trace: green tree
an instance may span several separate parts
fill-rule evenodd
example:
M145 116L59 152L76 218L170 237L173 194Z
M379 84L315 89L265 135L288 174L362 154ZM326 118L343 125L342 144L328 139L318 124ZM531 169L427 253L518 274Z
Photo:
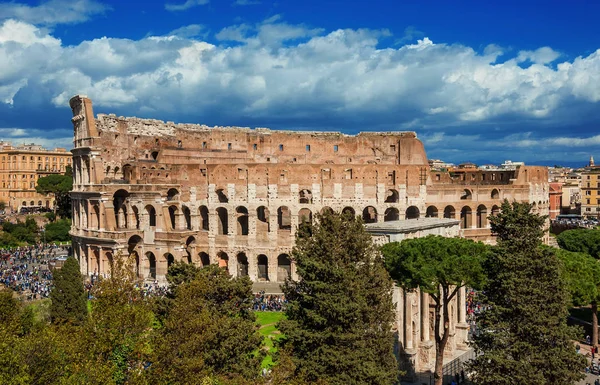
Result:
M462 286L467 286L479 289L485 278L482 266L482 262L489 248L483 244L460 238L449 238L438 236L428 236L423 238L419 238L385 244L382 248L385 264L392 278L402 287L408 290L413 290L418 288L423 292L428 293L434 302L434 336L436 352L435 375L435 385L441 385L443 380L442 374L444 353L450 334L450 317L449 304L455 297Z
M65 262L61 269L53 271L53 288L50 294L51 301L50 314L52 323L59 324L68 323L76 325L82 324L87 319L87 308L86 295L84 290L82 277L78 262L73 257L69 257Z
M534 385L561 384L572 384L582 377L581 373L585 365L585 357L576 353L572 339L576 338L574 329L566 325L569 297L566 285L561 276L562 263L551 250L540 248L546 218L532 213L530 204L504 201L499 215L490 217L492 232L497 235L497 243L484 265L488 278L483 290L484 300L488 307L477 320L479 333L474 337L474 347L478 355L469 365L474 382L481 385L528 384Z
M71 218L65 218L54 222L46 224L44 229L46 242L62 242L71 240L69 232L71 227Z
M600 230L592 229L575 229L571 230L568 230L561 233L557 236L557 241L561 249L563 249L574 252L582 252L590 255L596 259L600 259Z
M562 250L563 249L572 252L584 253L591 256L597 260L600 259L600 231L593 229L575 229L562 232L562 233L557 236L557 241ZM592 322L592 345L597 347L598 343L598 298L594 298L587 304L591 304Z
M86 363L95 363L95 365L82 368L80 376L88 378L92 375L87 371L99 366L108 368L112 381L117 384L121 384L138 381L142 375L142 368L149 354L150 341L152 337L153 317L150 307L137 286L137 280L134 273L132 257L126 258L117 253L111 264L110 277L99 281L92 293L95 298L92 302L90 318L85 326L84 343L88 348L86 358Z
M251 310L252 298L252 283L248 277L232 278L225 270L213 265L200 269L195 268L191 269L180 263L176 263L169 268L169 279L176 283L174 298L170 304L166 319L154 346L156 360L148 373L153 382L159 383L180 384L196 383L202 377L215 375L229 378L238 376L240 384L245 379L256 379L259 374L262 355L257 353L261 345L262 338L259 334L254 315Z
M391 327L394 320L392 297L393 283L383 265L383 261L369 234L365 230L361 219L347 215L327 212L317 216L314 224L306 224L298 231L292 255L300 277L299 281L288 280L282 288L289 302L286 312L287 320L280 321L280 330L285 336L280 345L291 353L296 377L312 383L318 379L330 384L391 384L396 382L399 374L393 350L394 343Z
M67 166L66 171L64 175L58 174L52 174L38 179L36 187L37 192L44 195L51 194L55 197L55 213L62 218L71 218L71 203L69 194L72 189L73 185L72 171L70 166Z
M0 289L0 383L5 384L29 384L31 380L27 370L27 366L23 361L23 357L21 353L21 345L22 337L30 332L33 321L33 314L22 307L18 300L14 298L12 290Z

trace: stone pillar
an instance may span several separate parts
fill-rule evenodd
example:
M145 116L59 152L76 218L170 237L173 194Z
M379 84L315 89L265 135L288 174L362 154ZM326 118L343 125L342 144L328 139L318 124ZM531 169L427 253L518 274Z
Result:
M469 326L466 320L466 289L463 285L457 294L457 304L459 317L456 326L456 345L457 349L466 350L468 349L468 336Z

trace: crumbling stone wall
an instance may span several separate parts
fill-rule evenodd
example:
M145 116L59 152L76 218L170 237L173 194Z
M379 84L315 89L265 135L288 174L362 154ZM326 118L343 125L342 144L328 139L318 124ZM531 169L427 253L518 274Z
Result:
M424 148L414 132L363 133L354 136L337 133L282 131L233 127L211 127L101 114L94 120L91 100L82 96L72 98L74 134L73 164L74 170L72 242L84 274L107 274L111 258L118 254L134 255L139 277L162 280L169 264L178 259L198 264L219 263L235 275L248 275L252 280L279 282L289 275L295 276L294 266L289 256L294 243L294 233L301 222L324 210L349 211L369 222L415 219L434 214L427 209L434 205L441 218L447 205L454 206L457 220L465 204L470 208L472 218L482 203L486 208L483 218L505 198L548 203L542 196L548 185L543 180L544 169L515 173L509 180L491 184L472 179L460 182L447 174L437 176L430 172ZM489 229L485 219L478 221L464 219L464 236L490 241ZM466 190L471 194L468 201L461 196Z

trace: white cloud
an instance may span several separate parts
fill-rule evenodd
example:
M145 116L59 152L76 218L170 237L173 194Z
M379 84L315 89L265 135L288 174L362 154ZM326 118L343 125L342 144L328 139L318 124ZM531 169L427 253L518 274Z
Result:
M548 64L553 62L559 58L561 54L548 47L542 47L532 51L520 51L517 57L517 62L523 62L528 60L532 62L538 64Z
M495 149L481 145L491 124L503 122L507 117L523 123L526 127L513 124L512 130L538 131L529 137L512 138L513 147L521 149L533 146L545 137L556 137L540 142L546 146L584 146L596 143L599 138L571 138L542 132L548 124L577 123L587 118L576 109L600 102L600 51L550 66L558 57L554 50L544 47L533 51L516 53L499 63L497 58L509 56L502 47L490 45L481 53L465 45L436 43L425 36L413 45L381 47L382 38L390 34L386 31L341 29L327 33L311 26L287 24L279 16L255 25L243 24L222 29L216 36L221 45L198 41L204 28L194 24L177 29L166 36L134 40L105 37L67 46L47 31L26 23L9 20L0 25L0 105L16 105L19 99L16 95L34 95L58 106L66 106L71 95L80 93L90 95L97 110L143 116L185 116L188 121L225 124L248 121L275 122L292 129L299 125L324 129L355 130L409 129L418 131L427 143L445 146L459 142L450 132L457 127L469 128L462 140L491 151ZM519 66L524 57L533 63L526 68ZM497 146L506 151L508 144ZM444 134L433 134L442 129Z
M197 6L209 4L209 0L187 0L182 4L165 3L165 9L169 11L183 11Z
M84 22L94 15L102 14L112 8L94 0L50 0L43 1L37 6L32 6L16 2L0 3L0 20L14 18L31 24L51 26L59 24L74 24Z
M206 38L208 34L207 28L203 25L197 24L192 24L185 26L181 27L167 33L166 36L175 36L183 38L193 38L202 36L202 37Z

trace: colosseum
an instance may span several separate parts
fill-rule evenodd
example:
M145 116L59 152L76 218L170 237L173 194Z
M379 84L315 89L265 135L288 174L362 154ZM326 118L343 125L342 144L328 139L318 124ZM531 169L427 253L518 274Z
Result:
M366 223L427 219L433 217L459 220L461 236L486 242L493 242L486 216L496 213L503 199L531 202L540 213L548 214L548 181L546 168L526 166L506 171L459 170L453 173L430 170L423 144L413 132L363 133L353 136L335 132L278 131L261 128L215 127L103 115L94 118L91 100L82 95L71 98L74 131L73 168L73 248L85 276L106 274L115 255L135 255L135 269L140 278L163 281L169 264L178 260L203 265L213 263L225 267L235 276L247 275L255 282L280 282L290 275L295 277L294 265L289 256L294 243L294 233L300 221L311 221L313 213L325 210L349 211L362 217Z

